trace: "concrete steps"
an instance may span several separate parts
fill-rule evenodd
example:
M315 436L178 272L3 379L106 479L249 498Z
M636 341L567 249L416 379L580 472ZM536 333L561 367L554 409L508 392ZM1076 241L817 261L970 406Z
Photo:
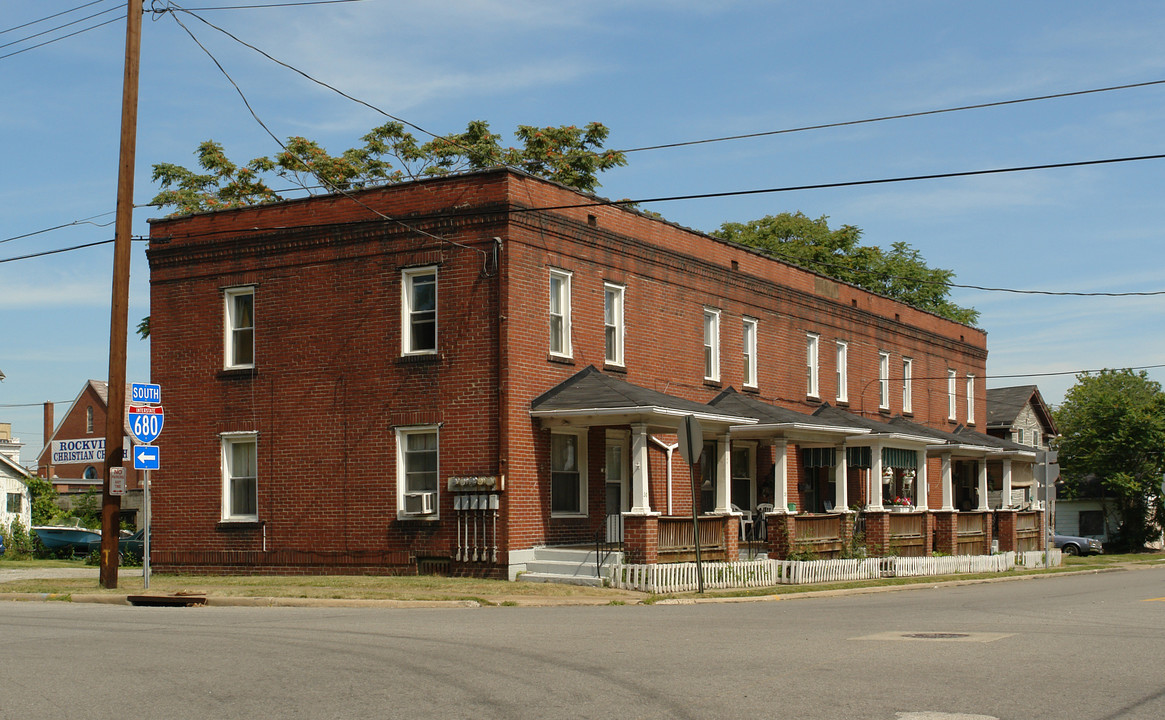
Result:
M600 587L604 585L604 578L596 572L595 550L580 548L558 548L540 547L529 551L525 559L525 569L518 572L516 576L517 580L529 582L550 582ZM613 551L607 556L603 565L604 571L621 560L621 552Z

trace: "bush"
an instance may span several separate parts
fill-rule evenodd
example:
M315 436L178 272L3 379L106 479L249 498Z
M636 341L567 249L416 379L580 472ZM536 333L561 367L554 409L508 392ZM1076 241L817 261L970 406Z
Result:
M6 550L5 557L11 559L27 559L35 556L39 540L34 533L30 533L28 529L24 527L20 520L13 520L8 528L0 527L0 533L3 537Z

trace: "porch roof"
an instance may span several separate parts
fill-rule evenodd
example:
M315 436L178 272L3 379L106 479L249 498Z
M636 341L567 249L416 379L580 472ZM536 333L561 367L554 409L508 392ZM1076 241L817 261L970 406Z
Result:
M984 457L1001 455L1001 449L993 444L985 442L969 434L962 434L941 430L920 424L897 415L889 424L932 438L931 442L928 447L928 452L958 454L963 456Z
M593 366L589 366L531 401L530 416L541 419L544 425L573 425L578 426L619 425L642 422L656 428L675 430L687 415L693 415L709 431L723 433L733 426L751 425L757 422L754 418L723 412L711 406L635 385L627 381L604 374Z
M732 427L732 437L786 438L794 441L834 443L851 436L870 434L870 429L842 422L833 418L817 417L773 405L757 398L737 392L734 388L727 388L708 403L725 412L755 418L756 424Z
M897 426L889 422L875 420L851 413L824 402L812 415L817 418L855 426L866 429L868 434L852 438L846 443L853 446L872 445L877 441L881 441L906 446L913 449L921 449L933 443L934 438L918 432L912 428Z
M985 445L995 449L991 456L1019 459L1035 462L1037 458L1036 452L1033 448L1012 441L978 432L961 425L955 432L957 436L966 438L975 443Z

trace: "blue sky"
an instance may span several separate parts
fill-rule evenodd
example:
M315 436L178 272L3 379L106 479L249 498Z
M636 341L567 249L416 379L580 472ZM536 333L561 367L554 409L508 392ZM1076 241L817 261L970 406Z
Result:
M384 111L443 135L481 118L507 137L515 125L607 124L612 148L628 148L869 118L1165 79L1165 7L1158 2L807 2L686 0L458 0L421 3L385 0L297 7L196 11L200 7L272 3L188 1L189 9L248 43ZM1162 193L1165 160L1068 169L662 203L645 207L699 231L789 210L862 227L866 244L908 242L932 265L953 269L960 284L1049 291L1140 292L1165 290ZM639 198L783 187L1164 153L1165 85L977 110L629 154L629 166L602 175L601 196ZM121 21L0 59L0 260L113 238L125 23ZM112 245L1 263L0 422L11 422L29 463L43 444L40 402L57 401L58 420L88 378L107 378ZM1002 377L1165 363L1161 297L1055 297L955 289L953 300L978 308L989 339L988 386L1037 383L1050 403L1059 403L1074 376ZM147 15L143 31L135 202L145 203L157 192L149 173L157 161L195 166L193 151L201 140L216 139L237 162L278 151L218 69L170 15ZM187 15L178 16L239 84L260 118L281 138L302 134L339 153L385 117L302 78ZM0 57L118 16L124 0L103 0L62 17L0 34ZM86 0L9 0L0 14L0 31L79 6ZM143 243L134 244L129 324L149 313L148 272ZM130 336L128 378L149 380L149 344ZM103 10L112 12L30 41L21 38ZM143 237L158 209L141 207L134 213L134 233ZM17 239L9 238L91 218L87 223Z

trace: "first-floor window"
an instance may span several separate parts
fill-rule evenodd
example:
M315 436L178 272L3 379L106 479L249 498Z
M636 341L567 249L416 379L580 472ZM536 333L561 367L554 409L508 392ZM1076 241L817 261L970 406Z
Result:
M22 495L19 493L7 493L7 504L6 508L8 513L19 514L22 512Z
M586 435L584 431L579 433L556 432L551 435L551 514L568 515L580 515L586 513Z
M257 520L257 437L255 433L241 433L222 435L223 499L222 516L224 520Z
M401 516L436 516L438 512L439 473L438 468L438 430L436 425L412 428L398 428L397 433L398 454L397 464L398 494L400 498Z

